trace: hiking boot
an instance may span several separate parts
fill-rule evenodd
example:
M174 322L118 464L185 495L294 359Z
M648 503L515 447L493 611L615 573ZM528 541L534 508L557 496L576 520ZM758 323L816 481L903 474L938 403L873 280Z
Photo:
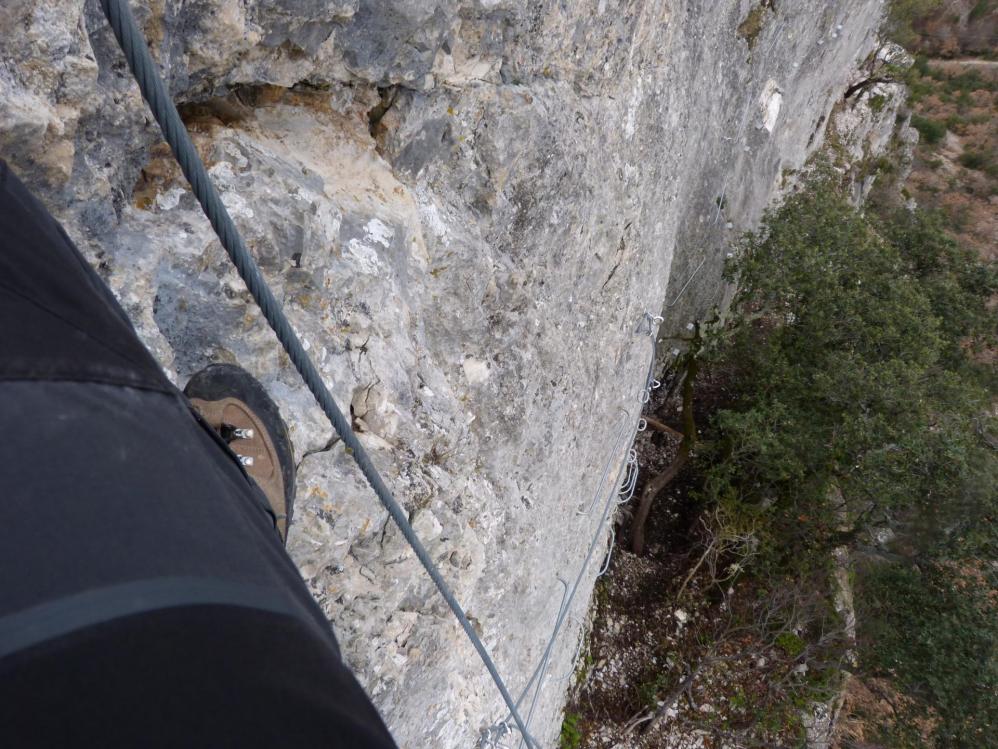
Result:
M293 511L294 489L294 465L292 447L285 424L276 405L259 382L239 366L227 364L213 364L196 373L186 385L184 392L193 407L230 447L247 473L265 494L276 518L275 525L285 543Z

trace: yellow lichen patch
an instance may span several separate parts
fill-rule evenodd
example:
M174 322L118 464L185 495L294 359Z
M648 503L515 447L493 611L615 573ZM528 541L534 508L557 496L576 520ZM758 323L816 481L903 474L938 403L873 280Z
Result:
M210 245L204 249L204 250L199 257L197 264L197 269L200 274L207 271L211 263L211 257L212 249Z
M766 9L775 10L774 0L762 0L759 4L752 8L746 17L739 26L737 30L738 35L745 39L751 51L753 47L765 24Z
M326 500L330 498L330 495L323 489L317 485L311 485L309 488L309 498L318 498Z
M180 171L166 144L160 143L151 149L151 158L141 170L132 193L133 205L140 210L150 210L155 203L156 196L162 192L180 177Z

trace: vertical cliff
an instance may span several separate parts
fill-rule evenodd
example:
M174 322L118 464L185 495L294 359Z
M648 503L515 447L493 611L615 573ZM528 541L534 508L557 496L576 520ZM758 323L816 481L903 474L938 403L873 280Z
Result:
M784 178L821 145L830 112L875 46L881 0L821 1L591 0L584 2L505 0L280 0L145 0L135 7L152 49L231 213L317 363L472 617L515 694L539 664L560 607L563 580L574 580L597 525L601 475L622 465L652 351L649 337L634 333L645 312L664 315L663 333L678 330L722 297L720 274L727 240L756 222ZM118 295L150 348L180 383L209 361L237 361L265 382L284 410L297 449L299 496L288 548L335 626L347 657L404 747L468 747L505 711L473 651L278 349L163 147L95 2L6 0L0 13L0 154L40 194ZM545 746L552 745L600 553L588 568L543 680L531 726Z

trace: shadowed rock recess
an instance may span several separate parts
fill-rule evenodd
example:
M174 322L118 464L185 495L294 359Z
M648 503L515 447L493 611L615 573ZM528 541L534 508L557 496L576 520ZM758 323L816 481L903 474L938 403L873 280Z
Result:
M541 659L564 590L557 578L574 579L596 526L588 509L605 464L615 471L627 451L614 437L624 424L633 425L651 353L650 338L634 334L643 313L664 314L663 334L679 330L722 298L721 266L728 240L755 223L780 188L782 177L820 147L829 115L877 44L880 0L701 1L353 0L143 0L132 5L222 197L310 352L483 636L515 695ZM473 650L316 407L242 286L165 149L95 1L5 0L0 10L0 153L49 206L118 295L144 340L178 383L210 361L238 362L264 381L289 421L298 461L299 500L288 548L335 626L345 654L403 747L469 747L506 712ZM598 565L594 558L551 658L531 724L541 744L553 747Z

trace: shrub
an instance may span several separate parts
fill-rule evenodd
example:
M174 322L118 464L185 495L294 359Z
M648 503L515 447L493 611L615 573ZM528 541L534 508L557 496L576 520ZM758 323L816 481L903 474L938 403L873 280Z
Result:
M917 114L913 114L911 120L911 125L918 131L923 142L931 145L940 142L945 135L947 131L945 124L924 117Z
M993 88L994 83L987 80L976 70L971 69L949 78L946 82L946 88L952 92L969 95L971 92L979 90L989 90Z
M967 121L964 117L955 114L947 117L945 121L945 126L948 131L961 135L965 135L965 128Z
M968 150L961 154L958 159L960 164L966 168L979 171L985 171L991 162L989 155L983 152L973 151Z
M967 19L972 22L978 20L988 13L993 8L993 0L979 0L972 9Z
M925 705L934 710L938 719L932 735L934 746L973 749L998 746L998 659L994 648L998 638L998 608L995 604L998 589L976 565L926 565L920 568L902 564L878 564L865 569L858 578L858 616L861 652L868 672L880 676L890 676L914 701L909 719L925 712Z
M788 632L780 634L776 641L776 645L788 656L795 658L804 651L806 644L802 638L795 634Z
M930 94L934 92L936 85L932 77L936 71L929 67L927 58L923 56L918 56L913 66L902 74L909 90L910 100L914 103L920 101Z
M560 749L579 749L583 736L579 724L581 719L580 715L573 713L566 713L562 725L560 737Z

